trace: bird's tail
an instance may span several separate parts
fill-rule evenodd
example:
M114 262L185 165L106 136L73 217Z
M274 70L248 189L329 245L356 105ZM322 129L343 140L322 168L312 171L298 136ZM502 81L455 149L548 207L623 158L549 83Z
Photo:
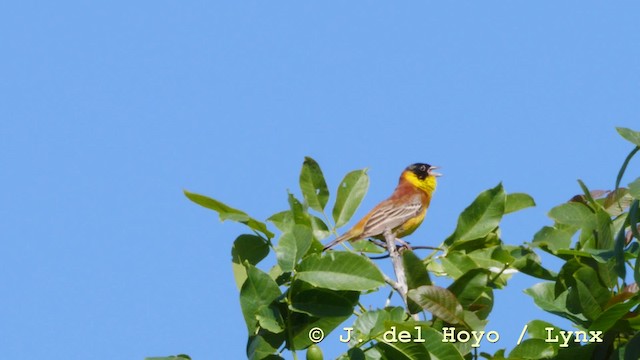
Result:
M340 236L326 245L323 249L323 251L325 251L338 244L346 240L349 240L350 238L350 233L348 232Z

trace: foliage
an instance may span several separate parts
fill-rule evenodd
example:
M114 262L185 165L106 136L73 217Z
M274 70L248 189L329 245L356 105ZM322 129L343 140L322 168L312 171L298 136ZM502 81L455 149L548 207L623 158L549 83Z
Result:
M640 278L640 263L638 259L638 223L640 219L638 211L640 177L631 183L628 188L618 187L630 160L640 148L640 132L618 127L618 132L635 146L624 162L617 177L615 188L611 191L590 191L582 181L578 180L583 193L551 209L548 214L554 221L553 225L544 227L534 235L531 247L540 249L563 260L564 264L557 275L549 281L537 284L526 291L541 309L571 321L576 328L567 341L545 342L552 345L553 358L640 359L640 319L637 307L640 301L637 282ZM555 339L557 333L550 336L544 328L555 327L536 320L530 322L529 338L519 346L538 340Z
M381 304L365 308L363 301L369 294L384 291L391 276L383 273L380 266L385 260L371 260L380 249L364 240L342 250L322 251L322 242L350 220L368 189L369 180L365 169L348 173L338 186L336 199L331 210L333 223L327 215L330 192L320 167L312 158L305 158L300 175L301 202L294 194L288 193L288 207L267 219L279 232L271 232L266 224L211 198L185 191L187 197L198 204L217 212L222 220L232 220L246 224L252 233L237 236L232 248L232 265L248 332L247 355L250 359L282 359L285 351L295 352L309 348L307 359L322 359L321 338L344 325L354 331L340 359L476 359L480 356L489 359L640 358L640 318L637 311L640 264L637 260L640 187L640 177L624 188L619 186L628 163L640 147L640 133L622 128L617 131L636 146L623 163L613 191L590 191L582 181L578 181L583 193L548 211L553 224L539 229L530 242L518 246L505 244L501 238L500 223L504 216L536 204L528 194L506 192L501 183L481 193L459 216L456 228L439 246L422 258L412 250L402 250L402 263L407 275L408 296L406 302ZM576 328L571 334L541 320L531 320L527 325L527 337L508 353L503 349L493 354L479 353L481 342L492 341L490 332L485 331L494 303L495 289L503 289L516 271L544 280L526 291L538 307L572 322ZM560 258L564 263L558 273L543 267L535 249ZM269 265L262 261L272 252L277 262ZM429 274L439 277L438 285L434 283Z

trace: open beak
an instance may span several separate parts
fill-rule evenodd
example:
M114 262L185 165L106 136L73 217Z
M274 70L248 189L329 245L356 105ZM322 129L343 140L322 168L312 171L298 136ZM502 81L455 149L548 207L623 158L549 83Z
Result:
M428 174L432 176L438 177L442 176L442 174L434 171L432 170L439 169L439 167L437 166L431 166L428 171Z

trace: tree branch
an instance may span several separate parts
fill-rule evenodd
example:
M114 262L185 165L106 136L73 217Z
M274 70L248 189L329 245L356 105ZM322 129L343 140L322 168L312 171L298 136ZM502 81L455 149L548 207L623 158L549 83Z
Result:
M397 285L394 286L385 279L400 295L405 303L407 305L407 284L406 277L404 269L400 255L396 246L396 238L392 233L390 229L386 229L384 233L384 237L386 241L389 254L391 258L397 281L390 280Z
M385 282L388 284L396 291L401 295L402 289L397 282L390 278L385 274L383 272L383 277Z

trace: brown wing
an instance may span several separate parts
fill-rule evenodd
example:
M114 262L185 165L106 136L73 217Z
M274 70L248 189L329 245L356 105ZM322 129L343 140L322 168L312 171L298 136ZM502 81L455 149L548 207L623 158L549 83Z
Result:
M398 199L388 199L378 205L366 222L361 238L373 237L383 234L386 229L394 229L403 224L410 219L416 216L423 210L423 206L420 194L410 194L405 197Z

